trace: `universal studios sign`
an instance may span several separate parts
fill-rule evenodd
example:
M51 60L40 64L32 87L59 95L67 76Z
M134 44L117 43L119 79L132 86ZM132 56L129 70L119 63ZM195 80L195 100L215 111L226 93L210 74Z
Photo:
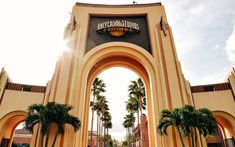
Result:
M110 20L112 21L107 21L100 23L97 24L97 32L99 33L103 33L108 32L111 36L115 37L119 37L123 36L127 33L139 33L140 31L140 29L139 24L138 24L134 22L123 20Z

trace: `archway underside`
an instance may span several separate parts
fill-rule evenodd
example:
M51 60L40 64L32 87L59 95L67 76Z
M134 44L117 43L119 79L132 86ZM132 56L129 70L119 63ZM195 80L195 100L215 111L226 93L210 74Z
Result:
M213 112L213 114L215 117L217 121L222 128L225 136L223 137L226 138L230 138L235 137L235 126L234 121L235 123L235 118L231 115L228 113L220 111L217 111Z

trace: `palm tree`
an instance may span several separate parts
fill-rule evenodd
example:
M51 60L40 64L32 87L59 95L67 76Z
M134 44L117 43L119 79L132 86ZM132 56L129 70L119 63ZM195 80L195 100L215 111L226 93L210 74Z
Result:
M64 133L64 125L67 124L71 124L74 128L76 132L80 127L80 120L77 120L79 119L75 117L70 115L68 112L72 109L72 107L64 104L58 104L54 102L50 102L46 104L48 105L36 104L34 104L28 107L28 114L25 120L26 128L32 132L35 124L39 123L41 126L42 141L41 146L43 147L44 139L43 141L45 134L46 136L45 146L47 147L48 141L49 132L50 128L51 125L54 124L56 125L56 132L52 145L52 147L54 147L56 140L57 136Z
M69 106L65 104L60 104L53 102L49 102L46 106L47 112L48 110L47 116L51 118L52 124L53 122L56 126L56 132L55 136L53 140L52 147L54 147L58 134L59 135L64 133L64 126L65 124L69 124L73 126L75 132L79 129L81 125L80 120L76 117L70 115L69 112L72 108L72 106Z
M93 96L93 101L91 103L92 114L91 127L91 135L90 133L91 137L91 147L94 147L92 139L93 137L92 138L93 134L93 129L94 113L94 105L96 96L102 92L105 92L105 88L106 86L104 82L102 82L104 81L98 78L95 78L95 79L92 85L91 92Z
M122 123L123 127L127 129L126 134L127 137L129 134L129 129L131 126L131 124L128 120L126 116L124 118L123 125Z
M134 129L135 117L133 113L131 113L127 115L129 121L130 121L132 128L132 135L128 136L131 137L131 141L134 147L134 144L135 136Z
M137 113L138 118L138 122L137 122L139 125L139 117L138 112L139 114L138 109L139 111L139 105L137 99L136 99L132 97L131 97L127 100L129 101L124 102L126 103L126 108L127 112L132 113L132 114Z
M198 116L200 116L204 119L200 119L204 121L199 121L199 125L197 126L201 126L203 127L199 129L199 133L203 135L205 138L205 136L215 134L217 131L217 122L215 118L212 114L212 113L209 109L205 108L201 108L197 110L200 115Z
M139 78L135 81L131 81L131 85L130 83L128 91L129 91L129 96L133 98L136 98L138 102L141 115L142 115L143 111L142 113L143 106L142 108L143 105L142 104L144 99L146 95L145 94L145 87L141 79Z
M104 127L104 131L103 140L104 142L103 142L105 146L105 140L106 133L105 133L106 131L108 136L108 129L111 128L112 128L112 121L111 123L112 117L108 110L106 110L102 112L101 121L102 119L102 128L103 130ZM102 131L101 129L101 133Z
M112 128L112 121L111 123L112 118L111 114L107 111L103 112L101 119L103 121L103 125L105 129L103 130L107 129L107 136L108 134L108 129L111 128ZM106 135L105 132L104 135Z
M105 135L104 138L104 147L112 147L113 145L113 141L110 135Z
M127 100L129 101L124 102L126 103L126 108L127 112L131 113L132 114L137 113L137 124L139 124L139 110L138 112L139 108L138 101L134 98L131 97ZM134 132L132 132L134 140L135 142L135 134L134 129L135 127L133 122L132 127L132 131Z
M46 118L45 117L45 106L41 104L34 104L30 106L29 106L26 119L25 118L25 123L26 129L27 129L31 132L33 133L33 129L36 124L38 124L41 126L40 129L42 142L41 140L41 147L43 147L44 140L44 136L48 133L49 127L49 125Z
M127 123L130 123L131 127L130 125L131 128L135 122L135 118L133 113L129 113L131 114L127 114L124 118L125 119L129 122Z
M177 108L172 111L170 111L166 109L162 110L160 114L160 118L158 128L157 126L158 132L162 135L167 135L167 128L170 126L174 126L176 127L180 137L181 142L183 147L185 147L185 146L182 135L181 130L181 126L182 122L180 109Z
M138 106L137 117L139 128L140 135L139 144L141 144L142 140L142 136L141 132L142 128L141 127L143 126L139 125L139 110L142 117L143 112L143 108L144 110L146 106L146 99L145 88L144 84L140 78L139 78L135 81L131 81L131 83L128 88L129 94L130 100L131 98L132 103L137 104L135 103L139 104L136 106Z
M100 137L102 133L102 128L101 130L102 126L101 121L101 116L104 112L109 110L107 102L108 103L107 99L106 101L106 97L99 94L97 95L97 99L95 103L94 104L94 111L96 111L97 115L97 139L99 143L100 141Z
M204 137L207 135L211 135L215 133L216 133L217 125L217 123L210 110L203 108L196 110L193 106L187 105L186 105L182 108L181 112L182 122L182 130L185 136L189 136L191 139L192 147L196 147L197 145L197 138L196 131L197 129L200 135L201 133Z
M111 129L113 125L112 124L111 120L110 120L106 122L104 122L104 128L108 129L107 130L106 132L108 132L104 135L109 135L109 129Z
M130 131L130 129L133 125L135 121L135 118L133 114L131 113L129 114L128 114L124 117L124 121L123 124L124 128L127 128L127 133L126 138L129 138L130 138L131 134L130 132L134 132L132 131L134 130ZM132 141L134 140L129 141L131 140L129 139L128 140L128 144L134 143Z
M128 146L128 142L126 140L122 142L122 147L127 147Z
M187 136L191 138L192 147L196 147L197 145L197 139L196 130L205 137L206 135L210 135L215 133L217 128L217 123L210 110L203 108L196 110L193 106L187 105L185 105L185 106L181 108L177 108L172 111L166 110L162 110L160 114L160 118L158 128L158 132L163 135L165 134L167 135L166 129L170 126L175 126L180 136L180 139L183 147L185 147L183 140L182 135Z

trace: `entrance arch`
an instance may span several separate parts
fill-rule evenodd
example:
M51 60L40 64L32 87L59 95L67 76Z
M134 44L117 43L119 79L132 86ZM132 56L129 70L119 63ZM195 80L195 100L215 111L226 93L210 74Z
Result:
M7 142L5 143L9 145L7 146L10 147L12 142L14 132L16 128L20 123L24 121L26 116L27 116L27 113L24 111L14 111L12 112L11 112L5 115L0 121L1 125L0 123L1 129L0 127L1 132L0 137L0 144L2 144L3 140Z
M233 123L235 120L235 118L230 114L226 112L222 111L214 111L213 114L215 117L217 121L222 128L223 133L224 135L224 139L235 137L235 124Z
M137 73L141 77L144 82L146 87L147 105L148 118L149 130L153 130L149 132L149 146L155 146L162 139L158 139L157 143L157 136L155 131L157 122L157 117L152 114L158 114L158 109L156 88L156 84L155 73L153 69L154 61L152 56L140 47L129 43L119 42L109 42L111 43L106 43L96 47L91 50L84 58L83 77L87 77L82 80L84 85L84 98L85 96L84 102L85 106L80 106L78 107L81 111L80 107L84 107L82 110L84 115L82 121L83 126L81 132L81 138L84 142L81 144L87 145L88 129L89 120L88 113L84 113L89 111L90 93L90 89L93 81L97 75L106 69L112 67L118 66L125 67Z
M217 145L222 147L226 146L231 147L229 146L233 147L235 144L234 138L235 136L235 124L233 123L235 120L235 118L230 114L224 111L214 111L212 112L214 116L215 117L218 124L218 129L217 133L212 136L211 135L208 139L207 137L207 143L208 147L211 147Z

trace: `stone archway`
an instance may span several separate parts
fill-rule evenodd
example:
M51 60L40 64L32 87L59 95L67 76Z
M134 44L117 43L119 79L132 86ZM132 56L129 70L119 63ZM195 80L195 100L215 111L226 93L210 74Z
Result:
M1 126L0 131L1 129L0 144L1 144L5 147L7 145L9 147L10 147L12 142L13 136L15 129L17 126L18 125L22 122L23 122L27 114L26 112L22 111L14 111L12 112L11 112L5 115L0 121L1 124L0 125Z
M147 103L148 109L148 114L149 130L156 130L156 126L157 118L154 114L158 114L157 103L156 83L155 74L153 68L153 59L151 55L150 55L138 46L129 43L117 42L111 42L98 46L93 49L85 56L85 60L83 70L84 77L83 81L85 94L85 98L83 102L84 106L78 106L79 110L81 110L84 115L82 121L83 126L79 137L84 141L82 146L86 146L87 142L88 132L88 114L89 110L90 92L90 88L95 77L101 72L106 69L111 67L118 66L125 67L137 73L141 77L144 82L146 86ZM155 131L149 131L149 142L150 146L155 146L161 140L155 141L157 140L157 136Z

